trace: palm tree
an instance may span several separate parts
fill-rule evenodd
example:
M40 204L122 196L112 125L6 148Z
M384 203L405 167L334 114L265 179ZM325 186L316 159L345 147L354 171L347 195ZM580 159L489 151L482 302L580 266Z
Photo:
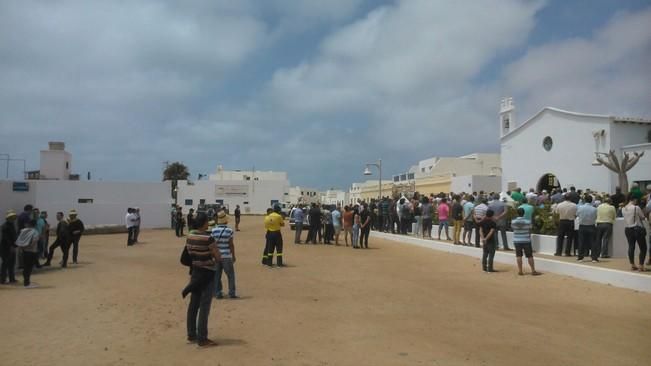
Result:
M171 193L173 198L176 200L176 189L178 180L186 180L190 175L188 168L180 162L174 162L168 165L167 165L163 173L163 181L171 180L172 182Z

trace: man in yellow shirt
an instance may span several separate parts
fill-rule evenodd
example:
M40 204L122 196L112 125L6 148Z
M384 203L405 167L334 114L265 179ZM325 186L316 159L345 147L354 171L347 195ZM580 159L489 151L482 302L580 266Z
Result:
M273 211L273 209L269 208L268 208L264 217L265 239L265 244L263 248L262 264L265 265L267 264L267 256L268 258L267 252L269 245L269 227L267 218Z
M263 257L267 266L271 267L273 263L274 251L276 252L276 259L278 268L283 266L283 241L281 231L281 229L284 225L284 220L281 214L281 207L277 205L273 208L273 212L267 215L264 220L266 231L267 229L267 239L266 254L265 252L266 258Z
M609 258L609 246L612 235L613 227L616 216L616 210L614 206L610 204L610 198L605 197L602 203L597 208L597 217L596 221L597 229L597 242L601 250L601 258Z

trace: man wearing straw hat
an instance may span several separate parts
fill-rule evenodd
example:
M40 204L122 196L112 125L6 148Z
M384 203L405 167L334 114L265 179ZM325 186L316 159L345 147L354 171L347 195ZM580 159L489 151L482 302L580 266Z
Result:
M212 229L211 234L217 245L221 258L220 260L216 262L215 283L216 283L215 296L218 300L224 298L222 290L223 288L221 282L222 272L225 272L228 280L229 296L232 300L238 298L236 294L234 264L236 261L234 246L234 232L228 225L229 217L223 209L217 213L216 226Z
M68 228L70 233L72 248L73 246L73 264L77 264L79 245L80 238L84 231L85 230L83 222L77 217L77 212L74 208L69 211L68 224ZM64 262L63 265L67 265Z
M0 244L0 255L2 259L2 263L0 271L0 284L12 283L16 283L15 274L15 270L16 250L15 243L17 236L15 224L17 216L13 210L8 210L6 214L6 220L1 229L2 237Z

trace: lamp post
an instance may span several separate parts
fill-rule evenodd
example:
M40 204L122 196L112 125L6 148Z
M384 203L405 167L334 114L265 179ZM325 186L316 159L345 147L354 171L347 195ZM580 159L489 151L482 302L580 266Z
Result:
M8 180L9 174L9 166L10 156L9 154L1 153L0 154L0 155L5 156L6 156L6 162L7 166L6 167L6 177Z
M179 206L178 205L178 185L176 185L176 186L173 191L174 191L174 193L175 207Z
M369 176L367 175L372 175L372 173L369 168L371 166L377 167L379 171L379 197L380 201L382 198L382 159L377 159L379 160L375 163L367 163L364 171L363 174Z

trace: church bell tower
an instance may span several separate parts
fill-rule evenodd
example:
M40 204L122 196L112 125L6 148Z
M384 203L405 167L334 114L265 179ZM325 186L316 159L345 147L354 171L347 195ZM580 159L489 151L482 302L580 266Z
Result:
M502 98L500 108L500 137L503 137L513 130L515 121L514 118L515 107L514 106L512 97L505 97L507 98Z

